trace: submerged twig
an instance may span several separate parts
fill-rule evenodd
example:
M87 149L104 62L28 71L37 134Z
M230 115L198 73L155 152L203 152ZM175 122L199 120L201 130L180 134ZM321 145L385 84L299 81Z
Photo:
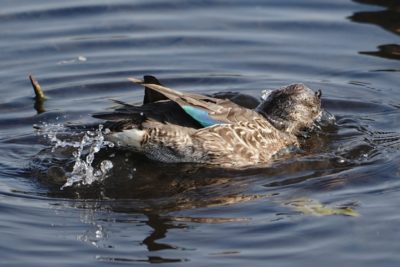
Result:
M45 112L44 105L43 106L45 99L46 101L46 97L40 85L37 80L32 76L34 75L29 75L29 78L31 82L32 86L34 90L35 96L35 103L34 107L38 113L40 113Z

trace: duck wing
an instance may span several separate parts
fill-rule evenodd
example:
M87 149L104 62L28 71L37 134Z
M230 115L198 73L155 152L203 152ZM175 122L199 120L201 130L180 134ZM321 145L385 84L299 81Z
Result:
M170 100L166 100L148 103L140 106L131 105L121 101L112 100L121 106L112 111L107 112L96 113L92 115L95 118L105 120L111 123L120 121L124 121L123 125L126 128L141 128L141 125L146 121L160 122L164 124L171 124L198 129L202 127L197 121L183 111L178 104Z
M127 78L133 82L145 86L146 89L156 91L177 104L191 117L202 126L206 127L217 124L230 123L236 123L240 121L247 121L262 116L253 110L242 107L227 99L221 99L190 93L183 93L158 84L149 83L135 78Z
M254 109L261 103L258 99L253 96L245 94L239 92L223 91L225 92L220 92L212 94L207 96L218 99L228 99L238 105L250 109ZM145 91L144 95L143 104L145 104L162 100L166 100L169 99L162 94L148 87L145 87ZM148 84L154 84L164 86L155 76L145 75L143 78L143 83Z
M241 92L223 91L225 92L220 92L209 95L207 95L214 98L223 99L228 99L238 105L245 108L250 109L255 109L260 104L260 100L259 100L255 97L251 95L240 93Z

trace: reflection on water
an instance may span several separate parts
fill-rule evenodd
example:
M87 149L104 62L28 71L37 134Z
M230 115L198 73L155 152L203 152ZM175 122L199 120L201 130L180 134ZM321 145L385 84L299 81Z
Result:
M399 2L380 0L295 1L291 0L207 1L84 0L80 1L7 1L2 5L0 39L0 221L0 262L5 266L104 266L127 264L167 263L196 266L238 266L249 264L256 266L388 266L397 267L399 262L400 136L400 100L398 89ZM162 164L149 161L138 155L108 147L90 152L90 145L82 149L81 159L92 163L94 170L101 169L101 162L110 161L113 167L98 182L60 189L76 162L73 146L53 150L48 140L36 135L32 124L52 123L85 125L97 122L89 114L113 109L110 98L138 104L143 92L131 86L125 77L155 74L176 89L207 94L230 91L259 97L261 91L300 81L315 89L323 89L323 106L337 118L337 126L317 133L304 141L304 149L294 156L275 162L271 167L236 171L214 169L188 164ZM37 103L35 112L33 93L27 77L30 73L37 75L47 97L44 107ZM332 216L314 217L324 213Z
M189 227L183 223L175 223L166 217L153 214L145 214L145 217L135 218L130 217L126 218L116 219L108 214L107 209L98 201L83 202L79 207L83 210L80 211L81 222L87 224L87 230L77 236L77 239L81 241L89 244L97 248L105 248L112 249L116 247L112 242L113 237L111 232L112 228L111 224L117 224L129 226L138 225L148 226L151 229L148 234L139 244L146 246L149 252L155 252L163 250L170 250L183 249L173 245L160 242L160 240L164 239L169 231L173 229L184 229ZM138 262L159 263L178 262L187 261L187 259L171 258L167 258L158 256L138 257L120 257L107 255L97 255L96 259L100 261L115 262ZM136 238L136 236L130 236L131 241L134 245Z
M35 176L49 186L48 196L79 200L70 203L73 207L81 209L83 222L89 225L88 229L79 235L78 239L97 247L114 247L112 228L108 223L109 218L97 218L99 210L109 211L113 214L142 214L145 218L135 219L134 223L144 225L151 228L139 242L146 247L146 251L153 253L188 249L167 240L173 231L186 231L193 224L211 224L248 223L253 219L240 213L226 216L205 214L181 215L182 212L200 209L216 209L221 212L224 207L232 207L254 203L276 206L279 211L268 220L275 221L283 220L299 212L312 215L335 215L358 216L357 210L359 205L358 201L331 201L326 205L310 198L310 195L323 192L328 193L354 186L376 183L375 176L381 169L375 170L368 174L354 172L358 168L372 166L383 161L388 153L398 152L400 143L400 134L394 131L380 131L370 126L370 122L384 114L398 116L398 110L389 106L354 101L325 99L323 105L335 114L338 110L346 114L346 109L355 114L360 113L367 121L350 115L338 116L337 125L330 125L313 133L308 139L304 140L304 150L293 157L278 161L270 167L241 170L237 171L211 168L193 164L166 164L150 161L135 153L119 151L112 147L105 147L97 153L93 159L94 168L98 168L103 160L110 160L114 166L106 178L91 186L85 185L70 187L59 190L59 186L66 182L48 171L56 168L64 170L62 174L73 168L74 163L71 159L72 151L59 146L42 150L36 157L39 161L32 163L28 177ZM160 256L136 257L121 257L106 255L99 255L96 260L103 261L162 263L160 262L184 262L188 260L184 257L164 257ZM125 222L119 219L118 223Z
M389 44L385 45L382 45L378 46L378 51L372 51L360 52L360 54L363 54L377 56L386 58L399 60L400 58L400 45L394 44Z
M400 2L396 0L354 0L352 1L364 4L377 5L386 8L383 10L368 11L356 12L349 18L353 21L361 23L368 23L378 25L386 30L400 36ZM400 44L382 44L377 47L379 51L363 51L359 53L363 54L377 56L390 59L400 60Z
M399 1L395 0L352 0L355 2L365 4L375 5L380 6L386 8L382 10L367 11L357 12L350 17L352 21L363 23L368 23L377 25L392 33L400 35L400 22L399 18L400 14L400 5Z

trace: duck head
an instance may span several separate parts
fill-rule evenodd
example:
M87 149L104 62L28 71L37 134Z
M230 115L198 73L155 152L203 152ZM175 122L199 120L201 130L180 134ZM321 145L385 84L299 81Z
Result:
M263 102L256 108L256 111L261 114L276 128L291 134L298 135L304 130L312 128L314 121L320 118L322 113L321 106L321 92L319 89L316 93L303 84L293 84L288 86L287 86L271 92L264 96Z

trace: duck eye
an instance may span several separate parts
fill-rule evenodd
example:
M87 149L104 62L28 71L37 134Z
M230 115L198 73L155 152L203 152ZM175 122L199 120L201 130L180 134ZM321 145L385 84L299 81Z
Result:
M315 91L315 96L319 98L321 98L322 94L322 91L319 89L316 93Z

